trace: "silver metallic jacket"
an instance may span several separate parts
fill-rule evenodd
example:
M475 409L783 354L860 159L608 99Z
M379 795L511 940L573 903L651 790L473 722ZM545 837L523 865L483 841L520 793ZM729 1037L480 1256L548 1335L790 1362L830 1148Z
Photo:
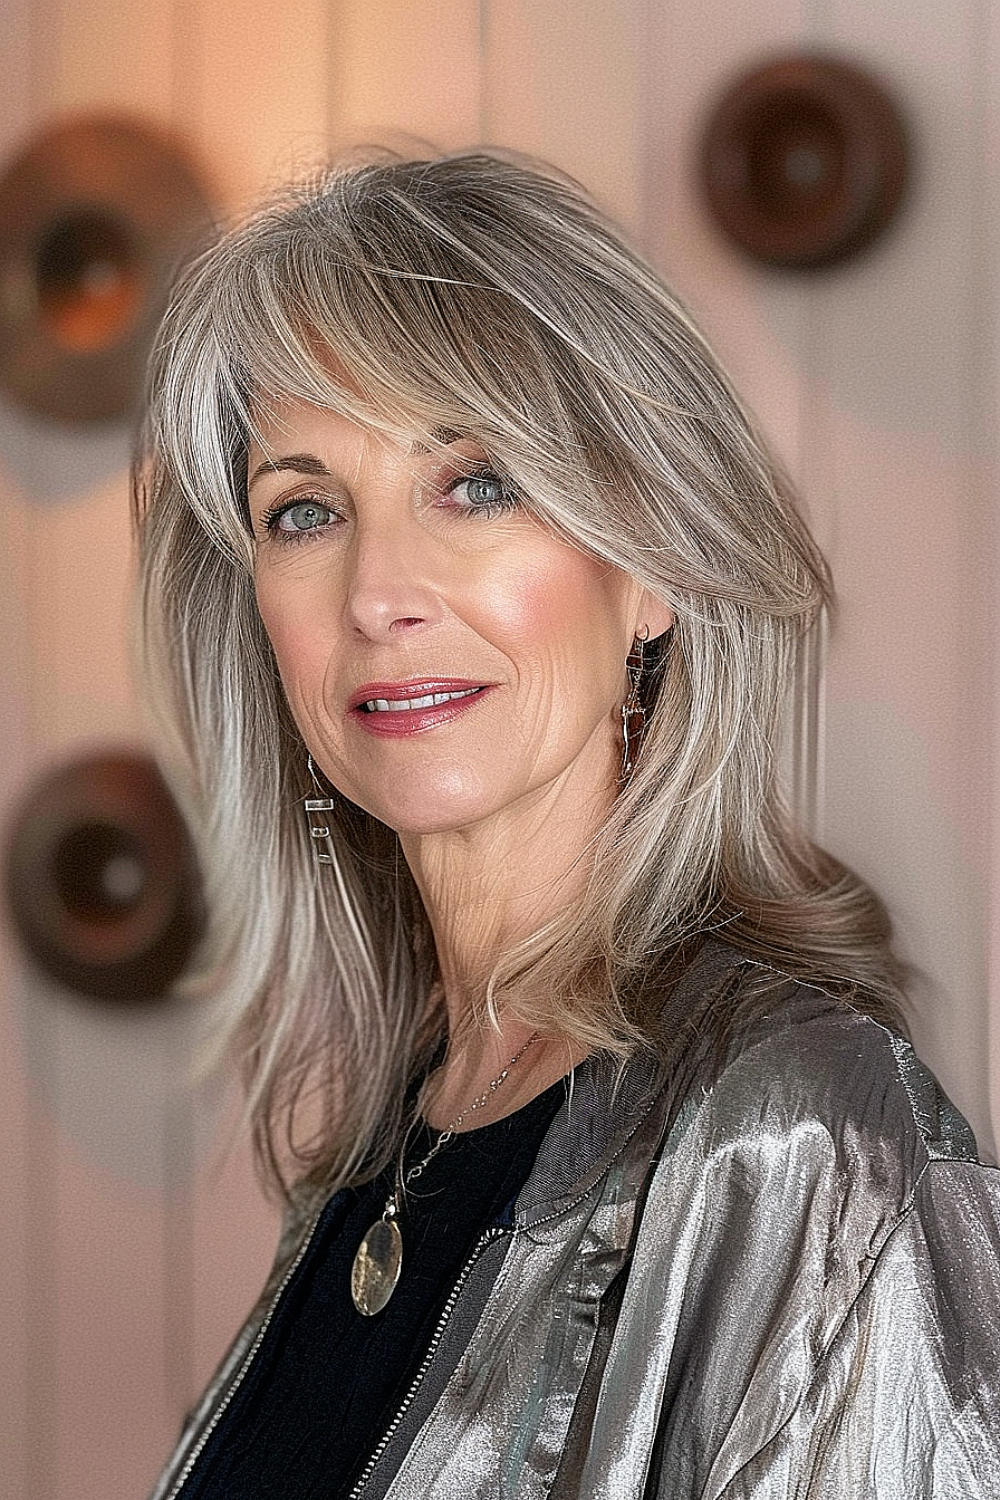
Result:
M450 1298L418 1377L387 1433L372 1432L372 1458L354 1491L355 1500L498 1497L606 1500L869 1500L997 1500L1000 1495L1000 1172L977 1163L972 1134L904 1041L805 986L790 985L719 1071L690 1087L679 1110L649 1062L635 1062L617 1081L600 1065L582 1064L517 1202L513 1227L484 1234ZM274 1305L309 1241L316 1215L291 1213L266 1290L194 1414L154 1498L176 1497L265 1333ZM682 1000L749 966L715 943L703 950L674 993Z

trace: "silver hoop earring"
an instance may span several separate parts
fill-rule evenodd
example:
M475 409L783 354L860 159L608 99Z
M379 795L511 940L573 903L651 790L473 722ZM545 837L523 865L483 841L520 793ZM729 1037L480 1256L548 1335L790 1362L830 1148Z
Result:
M315 859L318 864L334 865L336 861L332 846L332 835L329 823L321 815L332 811L336 805L332 798L320 795L305 798L304 806ZM318 795L322 790L311 755L307 754L307 766L315 789Z
M642 702L640 691L644 669L644 648L648 635L648 627L644 627L644 633L635 637L625 664L629 682L629 693L621 708L623 739L623 752L618 785L625 786L631 777L646 721L646 710Z

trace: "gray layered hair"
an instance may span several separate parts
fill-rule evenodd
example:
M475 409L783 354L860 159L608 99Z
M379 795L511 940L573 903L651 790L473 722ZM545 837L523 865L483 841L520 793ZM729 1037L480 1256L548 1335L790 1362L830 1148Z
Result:
M253 592L255 546L246 495L248 443L261 412L290 397L432 446L441 430L473 435L536 516L580 547L624 570L672 607L677 622L644 679L648 719L637 763L592 849L593 869L584 901L504 955L480 996L484 1013L512 1008L532 1026L620 1058L651 1041L671 962L710 932L726 938L767 972L796 976L888 1020L899 992L884 909L863 883L810 841L790 816L779 787L775 747L798 642L831 597L827 570L764 443L683 307L573 184L518 158L467 152L432 160L377 159L289 188L220 240L185 273L165 318L152 363L148 417L136 471L145 662L169 770L200 844L212 924L196 983L216 995L221 1031L240 1053L260 1155L273 1178L335 1185L374 1174L397 1145L416 1080L442 1039L444 1019L434 941L394 833L331 790L336 865L316 867L302 807L310 786L306 749L291 718ZM723 1034L732 1019L721 1001L698 1023Z

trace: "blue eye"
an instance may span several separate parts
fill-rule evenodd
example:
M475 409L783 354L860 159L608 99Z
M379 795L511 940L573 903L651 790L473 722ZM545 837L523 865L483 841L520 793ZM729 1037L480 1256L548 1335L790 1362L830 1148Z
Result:
M474 512L491 514L514 509L518 503L516 496L509 490L504 480L494 473L488 471L458 479L451 487L450 494L461 497L462 490L469 510Z
M303 500L294 503L280 510L275 514L266 518L265 523L268 528L293 536L311 532L329 525L336 517L331 508L315 500Z
M491 506L503 503L506 497L500 480L492 476L483 476L472 477L468 482L467 495L469 502L476 506Z

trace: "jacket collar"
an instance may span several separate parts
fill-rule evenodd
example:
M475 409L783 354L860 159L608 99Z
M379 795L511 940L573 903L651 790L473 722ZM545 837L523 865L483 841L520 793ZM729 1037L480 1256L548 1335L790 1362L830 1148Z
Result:
M653 1036L651 1047L621 1064L602 1056L590 1056L573 1071L567 1098L543 1140L533 1169L517 1201L514 1216L517 1227L526 1227L559 1213L590 1192L638 1132L649 1139L649 1148L653 1153L669 1124L676 1099L669 1085L670 1019L686 1012L690 1000L723 982L744 959L744 955L715 939L704 943L664 1000L660 1034ZM644 1177L650 1161L647 1154L641 1165Z

